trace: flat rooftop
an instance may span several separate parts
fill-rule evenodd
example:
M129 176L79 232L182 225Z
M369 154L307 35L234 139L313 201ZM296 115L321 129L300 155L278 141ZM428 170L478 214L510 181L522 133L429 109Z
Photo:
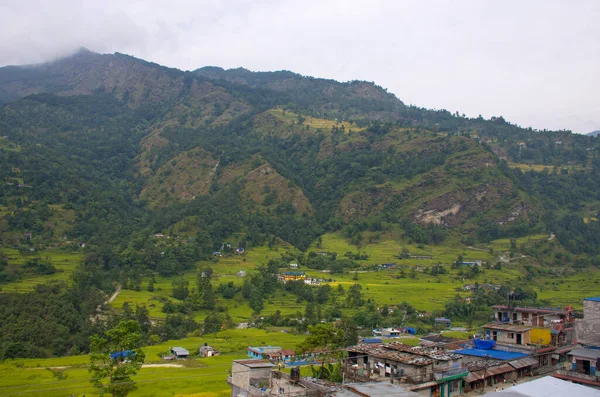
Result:
M386 382L367 382L365 383L350 383L345 385L343 390L335 393L335 397L354 397L358 396L379 397L420 397L418 393L408 390L405 385L393 384Z
M270 362L271 361L256 359L243 359L241 360L235 360L232 362L242 365L246 366L250 368L271 368L276 366Z
M511 307L504 305L495 305L491 307L496 310L502 310L520 312L528 313L549 314L562 314L566 315L567 312L560 308L545 308L523 307Z
M505 331L514 332L524 332L532 329L532 326L518 325L500 323L496 324L497 323L490 323L483 326L483 328L488 329Z

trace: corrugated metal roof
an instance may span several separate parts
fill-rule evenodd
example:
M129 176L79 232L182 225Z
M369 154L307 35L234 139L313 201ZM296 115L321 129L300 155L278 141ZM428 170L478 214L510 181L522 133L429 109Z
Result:
M584 298L584 301L589 301L600 302L600 297L591 297L587 298Z
M531 357L526 357L524 358L512 361L508 363L510 365L516 369L524 368L530 366L537 366L539 362L535 359Z
M177 355L189 355L189 351L187 349L180 347L172 347L171 350Z
M483 370L481 370L479 371L471 372L464 378L465 382L470 383L484 379Z
M600 357L600 349L581 348L577 348L570 351L569 354L573 356L583 357L585 358L596 359Z
M514 368L508 364L501 364L503 365L487 368L484 372L484 374L486 378L491 376L494 375L498 375L503 374L509 372L513 372Z

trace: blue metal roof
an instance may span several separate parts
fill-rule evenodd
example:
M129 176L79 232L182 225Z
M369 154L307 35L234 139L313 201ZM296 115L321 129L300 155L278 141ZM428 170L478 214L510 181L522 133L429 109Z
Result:
M382 343L382 339L378 338L365 338L363 341L363 343Z
M591 301L600 302L600 297L591 297L587 298L584 298L584 301Z
M499 350L492 349L488 350L472 348L470 349L464 349L454 351L458 354L472 356L489 358L501 360L510 360L522 358L528 356L528 354L521 353L515 352L510 352Z

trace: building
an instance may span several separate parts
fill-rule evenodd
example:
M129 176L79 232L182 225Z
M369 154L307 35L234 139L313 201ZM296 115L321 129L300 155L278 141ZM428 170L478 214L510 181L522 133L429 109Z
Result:
M390 397L417 397L421 395L411 391L404 385L395 384L380 382L368 382L364 383L350 383L343 386L342 390L336 392L331 396L338 397L379 397L383 396Z
M484 326L484 332L487 338L487 339L506 344L527 345L530 343L530 332L532 328L530 326L506 324L498 324L492 323Z
M583 320L577 321L575 328L576 337L579 343L583 345L596 346L600 346L600 297L593 297L589 298L585 298L583 302Z
M556 308L540 308L518 307L513 307L502 305L491 306L495 311L495 321L506 323L522 325L527 325L535 327L544 327L562 323L573 323L572 312L572 308L568 307L564 309Z
M291 263L289 266L290 269L298 269L298 264L296 263Z
M377 344L363 344L348 348L349 361L352 365L352 369L347 375L349 380L388 380L392 383L408 383L408 389L424 396L436 395L441 396L454 396L462 393L463 387L462 378L468 375L468 370L462 366L462 356L454 353L435 348L421 347L415 347L396 342L385 345Z
M305 280L306 276L305 272L291 271L289 271L284 273L283 278L284 281L292 281Z
M400 336L402 334L404 334L404 330L400 328L389 327L389 328L374 329L372 332L373 336L377 337L386 338L396 338Z
M199 356L202 357L212 357L217 356L220 354L217 350L210 346L205 343L205 344L199 347Z
M335 389L332 387L320 384L300 377L300 370L292 371L293 376L286 373L274 369L276 365L266 360L254 359L247 359L243 360L234 360L232 364L231 374L226 381L232 388L232 397L297 396L320 397L328 395L334 395Z
M282 349L278 346L272 346L268 345L270 346L254 347L250 346L247 348L248 352L248 357L262 359L268 359L271 357L268 355L276 354L277 356Z
M269 361L257 359L248 359L244 360L234 360L232 364L231 376L228 378L228 382L232 388L232 397L240 396L241 397L258 396L263 395L263 389L271 388L271 369L276 366Z
M177 359L181 359L188 358L189 356L189 351L181 347L171 347L169 351L172 355L174 355Z
M451 319L443 317L438 317L434 318L434 325L438 327L439 328L451 328L452 326L452 324Z
M247 273L245 270L241 270L237 272L237 276L240 277L246 277Z
M583 300L583 318L575 323L575 329L576 335L579 345L575 346L567 351L568 358L565 362L561 361L563 368L553 375L558 378L596 387L600 387L600 301L600 297L590 297Z

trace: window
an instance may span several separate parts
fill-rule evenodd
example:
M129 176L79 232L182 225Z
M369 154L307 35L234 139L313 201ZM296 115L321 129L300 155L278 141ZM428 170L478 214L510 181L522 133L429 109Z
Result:
M514 333L508 333L508 338L513 339L514 339Z

